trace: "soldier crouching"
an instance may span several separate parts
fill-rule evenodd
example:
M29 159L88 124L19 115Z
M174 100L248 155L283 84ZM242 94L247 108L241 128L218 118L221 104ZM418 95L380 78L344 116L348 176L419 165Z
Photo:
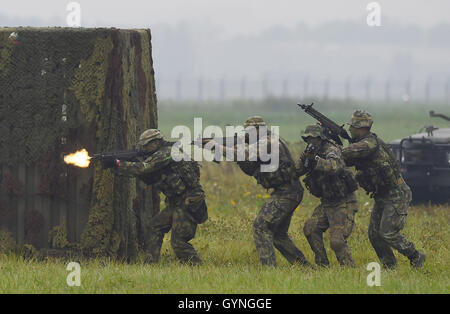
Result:
M388 268L394 268L397 262L392 250L394 248L409 259L412 266L417 267L422 267L425 260L425 255L417 250L412 242L405 238L400 232L404 228L412 195L410 189L402 178L400 167L394 154L388 145L378 138L376 134L370 132L373 122L371 115L367 111L356 110L351 118L349 130L354 142L342 150L346 165L355 166L357 172L356 177L360 185L374 198L375 202L371 215L368 234L370 242L383 265Z
M267 172L261 171L261 166L266 162L262 162L259 153L250 149L248 143L246 144L244 161L237 161L238 165L244 173L255 178L258 184L267 189L273 189L270 199L264 204L257 216L253 224L254 240L262 265L277 266L274 247L292 264L296 263L305 266L310 266L303 253L296 246L289 236L288 231L291 221L292 216L302 199L304 190L299 181L295 169L295 164L286 145L280 139L276 142L268 131L263 139L258 137L258 147L266 146L268 152L274 143L279 155L279 164L276 170ZM263 119L258 116L248 118L244 125L246 129L253 127L256 129L257 134L263 133L268 130ZM237 159L237 147L225 147L224 154L229 153L233 153ZM221 142L215 144L221 147Z
M200 172L197 162L182 160L175 162L171 153L171 144L164 141L159 131L155 129L149 129L142 133L137 146L140 151L144 152L148 156L137 162L118 161L114 166L118 175L137 177L145 183L154 187L160 191L166 196L164 209L154 216L151 220L149 233L150 237L146 243L146 262L155 263L159 261L162 242L165 234L172 230L171 239L171 245L180 262L195 265L201 264L201 260L193 246L188 242L195 237L197 225L206 221L208 216L205 200L205 194L200 183Z
M357 189L357 183L353 175L345 165L340 148L326 138L320 125L312 125L307 127L302 138L308 145L297 165L297 171L300 176L306 174L305 184L311 194L320 198L321 203L314 211L311 217L304 225L304 233L315 255L315 263L320 266L328 266L329 262L323 240L323 233L330 228L330 245L340 265L345 266L354 266L351 252L347 244L347 239L352 233L354 222L354 217L358 209L355 193Z

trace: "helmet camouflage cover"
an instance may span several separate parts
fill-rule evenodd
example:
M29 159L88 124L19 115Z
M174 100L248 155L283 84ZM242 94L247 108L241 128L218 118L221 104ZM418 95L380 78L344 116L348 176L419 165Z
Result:
M324 140L326 139L326 137L323 132L323 129L320 125L316 124L314 125L308 125L302 135L302 138L306 141L307 138L310 137L319 137Z
M262 118L263 117L257 116L251 116L246 120L244 124L244 128L246 128L250 126L255 126L253 127L262 126L266 126L266 124Z
M369 112L362 110L356 110L353 114L350 122L346 123L355 128L361 128L366 127L371 128L373 122L371 114Z
M139 140L137 144L139 146L141 146L145 145L150 142L157 139L162 139L163 137L158 129L147 129L147 130L143 132L140 136Z

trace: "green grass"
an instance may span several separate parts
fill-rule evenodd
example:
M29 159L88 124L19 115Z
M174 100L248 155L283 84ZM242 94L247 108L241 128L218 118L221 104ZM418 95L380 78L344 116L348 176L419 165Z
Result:
M66 278L69 273L66 269L67 262L54 260L45 262L29 261L13 256L0 256L0 292L5 293L450 293L450 233L449 228L450 216L448 206L414 206L410 208L407 224L402 233L428 255L424 268L418 270L410 268L408 259L398 254L398 268L393 271L381 270L381 287L367 287L366 278L369 273L366 269L367 263L379 261L368 240L367 229L373 201L362 191L358 191L359 211L356 216L354 231L348 242L357 268L341 268L329 246L329 234L325 234L325 244L331 264L327 269L306 269L299 266L292 266L277 252L278 269L268 268L260 266L253 240L252 223L263 203L268 196L268 192L256 184L254 179L246 176L232 163L217 164L202 162L202 183L207 195L207 202L209 209L209 221L199 226L196 237L192 241L204 262L203 266L191 268L178 263L170 246L170 233L166 236L163 245L161 263L157 265L145 265L141 259L134 265L100 259L81 262L81 287L67 287ZM298 133L308 123L314 122L300 111L285 112L267 108L260 108L258 112L242 106L240 110L229 108L182 108L161 104L160 109L160 126L165 133L175 125L188 123L196 116L203 116L208 124L239 123L249 115L260 114L273 124L281 125L281 134L291 142L290 146L297 157L299 152ZM380 135L392 139L406 135L429 123L424 110L417 106L409 112L399 108L371 108ZM311 262L315 259L301 229L318 203L317 199L305 192L304 200L294 214L289 232L293 240ZM334 112L333 118L345 122L352 110L348 109L342 112Z
M81 279L81 287L70 287L66 285L66 277L68 273L62 264L51 262L40 264L11 260L2 260L2 269L17 274L3 277L0 287L3 293L218 293L264 293L268 294L277 293L448 293L448 286L443 281L449 277L441 276L437 270L427 270L417 271L403 268L393 271L381 272L381 287L368 287L366 283L366 277L368 273L363 266L353 269L343 269L334 267L318 270L306 270L295 267L282 266L276 269L269 269L256 265L213 265L209 264L194 269L172 263L150 266L140 264L132 265L126 265L115 263L104 264L96 261L82 264Z
M300 134L308 124L316 124L315 120L300 109L294 100L273 100L272 104L269 100L263 103L243 102L215 103L199 105L188 103L182 105L165 102L159 103L159 128L166 136L170 137L172 128L177 125L187 125L193 131L194 118L203 118L203 129L209 125L216 125L224 129L226 125L242 125L248 116L259 115L263 117L269 125L280 126L280 136L290 142L297 142L301 141ZM432 125L439 127L450 127L448 122L439 118L429 118L429 110L450 115L449 107L444 105L430 105L412 104L408 103L387 105L372 104L365 106L354 103L329 102L314 104L315 108L341 125L350 120L351 115L355 109L361 109L368 110L372 115L374 120L373 131L386 141L404 137L418 132L422 127Z
M395 271L381 271L381 287L367 287L366 278L369 273L366 269L367 264L378 260L367 238L367 229L372 201L362 192L358 192L359 206L354 231L348 242L357 265L355 269L340 268L333 253L329 248L329 234L325 234L325 243L331 264L330 268L313 270L289 265L281 255L277 253L279 267L275 269L260 266L252 235L252 223L268 192L254 184L253 179L241 175L238 168L231 164L214 165L206 164L202 168L202 181L208 196L209 220L200 226L193 243L204 261L204 266L192 268L178 264L169 243L170 235L166 236L163 244L161 264L157 265L146 265L139 261L135 264L127 264L100 259L81 263L81 287L69 287L65 284L68 273L65 261L48 261L44 262L28 261L12 256L0 256L0 291L4 293L450 293L450 275L448 262L450 258L449 242L450 236L448 225L450 218L447 206L420 206L411 208L407 224L403 234L414 242L419 249L427 253L427 261L423 269L416 270L411 268L407 259L397 253L399 265ZM302 232L303 225L319 202L307 192L303 201L294 215L290 230L290 235L309 260L313 262L313 255Z

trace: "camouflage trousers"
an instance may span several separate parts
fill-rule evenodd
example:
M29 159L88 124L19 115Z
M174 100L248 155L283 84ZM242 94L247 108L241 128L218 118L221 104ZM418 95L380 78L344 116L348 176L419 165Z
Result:
M396 259L391 248L395 249L403 255L409 257L413 255L416 251L414 244L405 238L400 232L405 226L412 194L408 186L404 183L391 191L388 195L384 196L375 197L375 203L371 214L368 232L370 242L375 250L377 255L382 263L386 267L391 268L396 266Z
M151 221L149 230L150 238L147 243L147 255L146 262L151 263L155 263L159 261L161 248L163 240L165 234L172 230L171 239L171 245L178 259L183 263L194 265L201 264L201 260L193 246L189 242L195 235L197 227L197 223L189 212L187 212L184 199L179 199L175 201L166 201L166 207L153 217Z
M288 231L293 213L301 201L303 196L303 189L298 181L292 183L278 187L273 191L270 199L263 206L256 218L253 225L255 246L258 252L260 261L263 265L276 266L276 260L274 247L278 249L281 254L292 264L297 263L304 265L309 264L304 255L295 245L288 235Z
M354 217L358 209L356 197L354 192L342 201L337 202L333 202L322 200L321 204L315 209L311 217L304 225L304 233L315 255L315 261L318 266L328 266L329 262L323 240L323 234L329 227L330 231L330 248L334 251L339 264L343 266L354 266L354 262L352 258L351 252L347 244L347 238L351 235L354 224Z

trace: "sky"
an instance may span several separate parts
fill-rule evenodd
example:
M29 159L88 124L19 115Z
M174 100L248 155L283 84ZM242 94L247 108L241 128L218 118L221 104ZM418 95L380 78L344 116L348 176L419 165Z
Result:
M368 13L365 6L372 1L366 0L227 0L150 0L146 1L138 0L117 1L107 0L78 0L82 10L82 26L111 26L118 25L142 27L150 27L155 24L162 23L174 25L184 22L216 25L227 35L244 34L253 34L273 25L282 25L290 28L302 22L313 27L334 20L348 20L364 22ZM405 25L415 25L426 28L432 27L441 23L449 22L450 0L379 0L382 12L382 23L393 23ZM65 19L67 1L59 0L40 0L28 1L20 0L10 1L0 0L0 15L18 19L30 18L60 22Z
M425 98L427 93L443 98L450 78L450 0L377 0L381 8L381 27L368 27L366 20L368 13L367 6L372 0L139 0L116 1L110 0L77 0L81 7L81 25L86 27L150 28L152 32L153 56L160 97L174 97L177 82L184 81L181 94L195 96L198 90L198 81L209 80L214 88L203 87L218 96L220 81L226 79L228 88L233 84L234 94L239 94L243 79L250 80L247 93L261 94L262 81L268 80L270 87L279 91L296 88L309 84L309 89L321 93L326 90L341 96L349 89L360 97L368 94L364 87L369 81L374 82L372 94L384 97L387 84L397 90L396 94L403 97L406 89ZM68 0L38 0L30 1L18 0L10 1L0 0L0 26L66 26Z

